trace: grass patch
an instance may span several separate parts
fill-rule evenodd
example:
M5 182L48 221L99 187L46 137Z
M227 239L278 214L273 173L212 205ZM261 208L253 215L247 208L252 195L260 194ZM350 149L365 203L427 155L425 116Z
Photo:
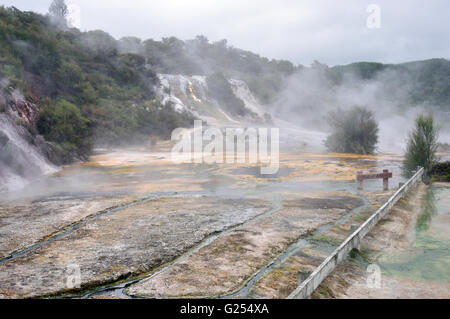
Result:
M322 299L320 298L332 299L336 298L336 297L333 292L332 289L325 284L322 283L311 296L312 299Z
M357 214L352 217L352 220L356 222L360 222L361 223L366 221L372 214L372 212L370 211L364 211Z
M335 238L325 235L317 235L319 236L314 236L311 240L316 242L320 242L325 243L332 246L339 246L341 242L341 241Z

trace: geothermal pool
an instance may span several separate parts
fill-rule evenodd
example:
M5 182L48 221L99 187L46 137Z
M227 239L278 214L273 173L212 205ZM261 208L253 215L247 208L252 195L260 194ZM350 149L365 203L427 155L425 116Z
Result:
M87 162L64 167L61 171L43 178L26 188L3 196L0 205L0 297L154 298L203 297L242 298L283 298L296 288L298 269L312 270L349 234L351 225L360 224L390 196L404 180L400 175L401 157L397 155L361 156L341 154L280 153L280 174L272 178L263 178L254 172L258 169L247 164L206 165L200 164L173 164L170 159L169 145L160 144L157 149L100 150ZM390 191L382 192L382 181L365 181L363 191L358 191L355 179L357 170L376 171L387 169L394 172L394 178L390 180Z

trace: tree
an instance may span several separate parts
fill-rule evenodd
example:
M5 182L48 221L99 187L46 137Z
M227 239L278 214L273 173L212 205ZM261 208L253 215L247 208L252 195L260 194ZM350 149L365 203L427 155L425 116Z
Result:
M378 142L378 124L374 118L373 113L369 110L360 106L356 106L346 111L341 110L329 112L327 119L333 131L331 135L325 140L325 145L329 151L341 153L372 154L375 152L376 146Z
M416 119L414 128L409 135L406 151L403 163L403 172L405 176L411 176L419 166L424 168L427 173L430 171L433 165L437 163L437 158L436 153L438 146L438 138L439 130L435 123L432 115L419 115Z
M63 28L67 27L67 22L66 18L68 14L68 8L65 2L65 0L53 0L49 8L49 13L55 24Z
M71 158L75 155L82 157L88 155L91 149L91 144L89 124L88 119L84 118L79 109L74 105L64 100L60 100L54 105L47 105L41 110L39 118L37 122L37 128L40 134L44 136L46 140L58 143L68 155L66 157Z
M54 17L65 19L68 13L68 8L65 2L65 0L53 0L49 8L49 13Z

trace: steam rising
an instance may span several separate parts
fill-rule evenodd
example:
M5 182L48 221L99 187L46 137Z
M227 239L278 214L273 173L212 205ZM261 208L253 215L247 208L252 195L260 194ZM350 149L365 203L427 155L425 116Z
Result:
M20 118L13 106L15 101L24 99L20 91L13 89L11 93L7 93L8 89L9 81L5 79L0 79L0 182L0 193L6 191L18 189L24 186L32 180L37 178L41 175L56 171L56 167L49 163L49 162L39 147L39 138L34 138L24 125L20 125Z
M413 126L417 114L433 112L438 120L445 121L445 117L440 116L444 113L438 106L427 104L413 105L409 99L412 88L408 81L404 81L401 74L392 70L379 71L374 78L364 80L352 73L346 73L336 81L331 77L327 66L316 63L310 68L304 68L287 79L277 101L272 107L272 114L306 129L328 133L329 128L324 118L330 110L347 109L355 105L364 106L373 111L380 124L379 151L402 153L407 135ZM449 135L448 131L441 131L441 142L449 141Z

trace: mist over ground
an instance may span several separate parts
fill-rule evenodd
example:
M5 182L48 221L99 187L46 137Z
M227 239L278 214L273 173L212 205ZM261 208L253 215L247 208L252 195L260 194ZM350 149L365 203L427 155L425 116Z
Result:
M385 65L374 63L357 63L350 65L330 68L316 61L311 67L303 67L287 78L277 99L271 106L272 114L304 128L324 132L329 132L326 116L331 111L340 109L345 110L356 105L366 107L373 112L380 125L379 140L379 151L400 152L404 150L405 141L417 115L432 113L441 126L441 142L446 143L450 142L450 131L448 125L450 117L446 103L446 99L449 94L447 89L443 95L438 98L431 96L420 96L419 88L426 91L426 83L420 81L414 76L410 76L411 72L425 72L427 67L421 66L422 70L417 70L417 63L408 63L397 65ZM450 64L447 60L437 60L424 61L424 65L431 65ZM366 73L360 72L369 69Z
M37 152L54 164L59 165L87 159L93 150L92 146L113 148L134 144L146 146L152 141L167 140L172 130L180 126L189 127L196 116L223 127L230 125L280 127L281 150L325 151L324 141L330 132L326 117L330 111L350 108L357 105L371 109L380 124L378 151L402 153L408 133L417 114L431 112L442 125L440 142L449 143L450 62L429 51L428 60L398 64L387 64L364 62L333 66L326 65L331 59L319 54L311 65L298 64L299 59L274 59L234 46L233 35L227 40L211 40L201 32L185 40L173 36L161 38L110 35L107 31L72 28L65 23L60 24L46 15L1 7L2 26L0 39L2 56L0 72L1 86L0 109L9 119L7 131L20 132L18 138L38 145ZM365 6L354 9L361 14L361 30L367 31ZM373 60L374 56L362 54L356 61ZM447 47L445 36L441 43L443 55ZM13 166L9 160L4 166L10 171ZM30 175L25 169L16 174ZM105 11L115 9L113 3ZM134 28L132 35L141 35ZM383 10L394 8L382 5ZM207 29L203 28L204 34L210 35ZM105 30L111 30L105 22ZM406 54L401 61L409 59ZM310 11L316 14L317 8Z

